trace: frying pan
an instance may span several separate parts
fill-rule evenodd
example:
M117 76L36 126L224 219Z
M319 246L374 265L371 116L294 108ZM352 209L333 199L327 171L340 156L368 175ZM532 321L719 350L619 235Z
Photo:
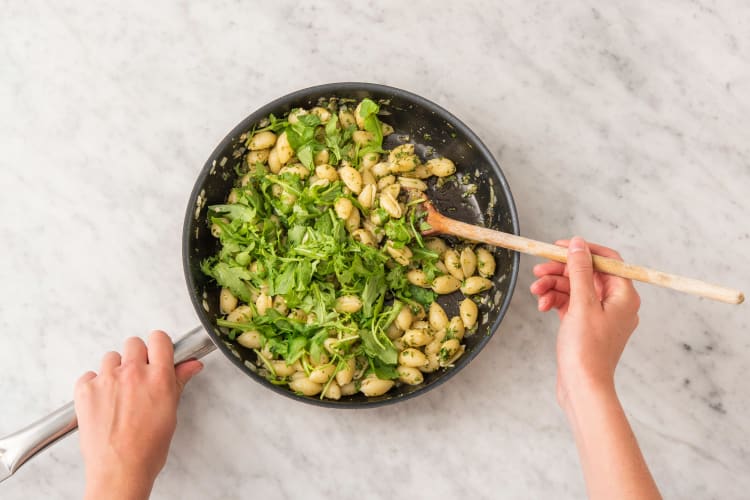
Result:
M360 393L337 401L294 394L286 388L273 385L257 372L254 353L230 340L214 323L219 315L219 286L200 271L200 262L218 252L220 242L211 235L207 214L209 206L224 203L237 175L235 169L241 162L244 151L243 135L271 113L279 117L296 107L310 108L333 99L359 101L367 97L381 104L380 118L395 128L395 133L385 138L384 149L390 149L404 142L416 143L416 152L425 160L440 156L451 158L457 166L456 180L438 188L431 187L427 193L439 211L462 221L515 234L519 233L517 214L509 186L497 162L483 143L463 122L435 103L407 91L372 83L334 83L307 88L284 96L262 107L247 117L226 136L210 156L199 175L189 199L183 230L183 266L191 299L202 326L192 330L175 343L175 363L202 356L217 348L239 369L252 379L282 396L320 406L339 408L366 408L395 403L417 396L445 382L470 362L488 342L505 315L516 283L519 261L518 253L494 248L497 265L493 288L480 306L477 333L465 336L466 351L453 367L425 375L424 383L417 386L402 385L379 397L366 397ZM46 447L76 429L77 425L73 403L69 403L48 416L15 433L0 439L0 482L10 476L27 460ZM464 298L459 292L437 298L450 318L458 313L458 303Z

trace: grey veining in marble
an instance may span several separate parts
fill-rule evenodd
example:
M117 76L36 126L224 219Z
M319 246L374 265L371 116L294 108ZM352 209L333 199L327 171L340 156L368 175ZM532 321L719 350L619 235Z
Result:
M180 233L184 206L198 170L220 139L247 114L272 99L299 88L330 81L375 81L411 90L445 106L477 131L502 164L516 199L524 235L550 241L576 233L617 248L631 261L750 290L750 4L740 0L715 1L547 2L539 0L443 2L45 2L2 1L0 20L0 243L0 435L17 429L70 399L74 380L126 337L160 327L176 335L197 323L181 276ZM206 499L261 498L582 498L585 491L572 438L555 400L555 316L539 314L528 291L534 259L524 257L518 287L505 322L482 354L451 382L417 399L377 410L337 412L308 407L270 393L241 375L217 353L206 359L206 369L185 392L169 463L155 487L154 498ZM618 369L618 390L657 481L667 498L745 498L750 488L750 307L733 307L642 285L641 323ZM49 449L0 486L2 499L81 497L84 475L75 436Z

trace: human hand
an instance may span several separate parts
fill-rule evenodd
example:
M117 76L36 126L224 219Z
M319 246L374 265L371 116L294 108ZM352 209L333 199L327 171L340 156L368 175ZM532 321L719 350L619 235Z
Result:
M541 312L556 309L561 320L557 343L557 358L558 362L557 393L559 403L565 408L570 392L580 389L604 388L614 390L614 371L628 340L638 323L638 311L641 301L630 280L593 271L591 252L606 257L623 260L616 251L599 245L588 244L578 236L568 240L560 240L555 243L568 248L568 265L556 262L548 262L534 266L533 272L538 278L529 288L538 298L538 308Z
M199 372L204 365L195 359L174 367L172 342L166 333L156 330L149 337L148 348L141 339L134 337L125 340L122 356L114 351L104 355L99 374L89 371L77 381L75 389L75 407L79 425L81 449L86 469L86 498L130 499L147 499L156 477L166 463L170 443L176 427L176 409L182 390L191 377Z

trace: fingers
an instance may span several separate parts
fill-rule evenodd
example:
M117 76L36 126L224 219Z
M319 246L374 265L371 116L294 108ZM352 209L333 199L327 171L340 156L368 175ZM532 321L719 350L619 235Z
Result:
M96 378L97 374L92 371L88 371L82 375L76 382L75 385L75 389L78 390L79 388L95 378Z
M592 254L599 255L605 257L611 258L622 261L622 258L618 252L610 248L600 245L588 242L586 242ZM569 246L571 240L563 239L555 242L556 245L567 247Z
M540 296L551 289L559 291L569 295L570 291L570 285L569 280L567 277L556 275L544 275L530 286L531 293Z
M179 390L181 391L191 378L203 369L203 364L197 360L190 360L179 364L175 368L175 372Z
M570 307L583 308L587 308L596 303L599 303L596 292L594 282L593 265L591 253L584 240L579 237L575 237L570 240L568 247L567 268L570 284Z
M148 363L148 352L145 343L139 337L131 337L125 340L123 350L121 364L124 364L129 362L142 363Z
M172 368L174 365L174 347L170 338L165 332L156 330L151 333L148 340L148 360L149 364Z
M100 371L102 373L107 373L112 371L116 368L121 365L122 359L119 353L114 351L110 351L105 354L102 359Z
M553 290L549 290L538 298L538 310L542 312L546 312L552 309L557 309L563 312L567 309L570 297L568 294Z
M553 261L549 261L544 263L540 264L534 266L533 272L535 276L540 277L551 274L558 275L563 275L565 268L565 264L558 262Z

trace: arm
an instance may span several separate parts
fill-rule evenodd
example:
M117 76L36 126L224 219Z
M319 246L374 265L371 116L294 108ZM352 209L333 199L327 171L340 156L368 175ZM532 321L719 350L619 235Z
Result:
M176 427L176 410L182 390L190 378L202 369L202 364L194 359L173 367L173 344L165 332L152 332L147 347L141 339L133 337L126 341L122 355L113 351L104 355L99 375L89 371L78 380L75 391L75 405L79 425L81 448L86 470L86 499L133 500L144 500L148 498L156 478L166 462L169 446Z
M539 279L531 285L531 292L538 296L538 307L541 312L556 309L561 320L557 344L558 373L557 388L558 400L567 417L576 441L589 496L593 499L661 499L660 494L650 473L616 394L614 383L614 372L628 339L637 325L640 300L631 282L622 278L594 272L590 252L622 260L617 252L597 245L588 245L580 238L556 242L568 248L568 265L550 262L536 266L533 271Z

